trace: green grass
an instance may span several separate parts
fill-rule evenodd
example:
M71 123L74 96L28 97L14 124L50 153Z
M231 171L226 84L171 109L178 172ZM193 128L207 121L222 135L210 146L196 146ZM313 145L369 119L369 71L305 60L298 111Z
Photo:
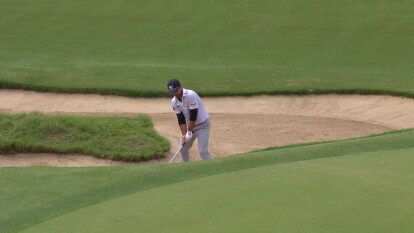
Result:
M343 156L272 165L232 172L134 193L81 209L40 224L21 232L31 233L56 232L100 233L123 232L190 232L235 232L313 232L317 233L344 232L376 233L381 232L404 232L409 233L414 230L414 193L413 178L414 148L408 149L355 154Z
M79 209L130 194L134 195L140 192L150 192L150 190L187 181L205 182L199 179L216 175L275 165L279 164L283 166L300 161L311 161L315 159L342 156L344 155L377 152L399 156L398 150L412 151L414 147L414 129L399 132L365 138L277 149L230 157L204 162L196 162L188 164L170 164L139 166L111 167L83 168L48 168L44 167L32 168L0 168L0 203L1 208L0 215L0 232L19 232L24 229L52 218L60 216ZM180 205L181 198L173 198L178 194L171 193L171 212ZM386 173L387 169L378 170L372 165L370 172ZM395 187L404 194L398 187L404 181L396 179ZM217 192L214 186L204 186L210 192ZM407 163L401 165L402 169L410 165L410 161L406 159ZM281 177L280 182L287 182L291 179ZM162 220L158 216L157 221L162 227ZM237 184L240 180L233 179L229 184L233 182ZM140 208L131 205L130 208L135 208L138 213ZM402 178L409 179L412 175L406 177L401 173ZM321 184L316 176L314 182ZM413 172L409 168L403 172ZM323 201L323 192L319 200ZM385 201L394 201L391 197ZM341 207L346 208L346 203ZM154 209L160 207L155 205Z
M144 96L167 96L165 84L170 77L179 77L185 86L197 90L202 96L223 95L338 93L387 94L414 97L414 32L412 28L414 5L408 0L384 1L329 1L325 0L259 1L144 0L138 1L0 0L0 88L21 88L42 91L78 92ZM367 232L413 232L413 169L414 129L377 136L336 142L291 146L209 161L184 164L87 168L0 168L0 232L47 232L77 231L73 227L102 232L116 228L117 232L145 230L189 232L211 231L266 232ZM23 115L0 115L0 150L7 152L33 152L84 153L99 156L134 160L147 159L148 154L159 156L170 149L168 143L153 131L150 119L145 116L134 118L44 116L39 114ZM213 224L205 225L200 214L209 217Z
M24 88L42 91L86 92L140 96L167 96L165 85L171 76L179 76L185 86L196 90L203 95L232 95L314 93L347 93L386 94L414 96L414 48L412 24L414 20L414 5L408 0L384 1L358 0L344 1L312 0L209 1L193 0L174 1L156 0L96 1L42 0L30 1L0 0L0 86L4 88Z
M49 116L38 113L32 113L28 114L8 115L0 114L0 153L40 153L81 154L92 155L101 158L108 158L115 160L140 161L163 157L165 153L169 151L170 146L168 141L155 132L151 119L148 116L142 115L135 117L107 117L85 116Z

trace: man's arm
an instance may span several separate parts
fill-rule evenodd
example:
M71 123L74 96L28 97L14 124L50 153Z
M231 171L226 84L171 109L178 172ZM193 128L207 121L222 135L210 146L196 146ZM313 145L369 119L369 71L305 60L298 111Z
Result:
M187 130L191 132L194 130L196 120L197 120L198 109L197 108L195 109L190 109L190 120L188 124Z
M187 131L187 126L188 125L184 124L179 126L182 133L183 138L183 140L185 136Z
M185 135L187 131L187 127L184 114L182 112L177 114L176 113L178 122L181 132L182 132L182 135Z
M190 118L187 126L187 130L191 132L194 130L196 119L197 121L198 107L198 100L199 98L197 94L193 91L191 93L190 91L188 97L189 107L188 105L189 109Z
M190 119L187 126L187 124L180 124L180 129L182 133L182 141L186 143L192 138L192 131L194 130L195 124L197 117L198 109L190 109Z

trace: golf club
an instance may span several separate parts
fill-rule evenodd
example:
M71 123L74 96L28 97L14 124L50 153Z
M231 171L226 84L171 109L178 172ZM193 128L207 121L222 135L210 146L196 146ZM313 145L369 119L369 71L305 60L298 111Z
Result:
M185 143L181 145L180 146L178 150L169 162L170 163L171 163L180 151L184 145Z

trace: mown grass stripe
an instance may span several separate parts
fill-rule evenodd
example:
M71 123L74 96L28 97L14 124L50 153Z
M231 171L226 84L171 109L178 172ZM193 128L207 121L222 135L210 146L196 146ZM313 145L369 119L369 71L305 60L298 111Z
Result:
M201 96L208 97L224 97L241 96L270 95L322 95L327 94L350 95L356 94L361 95L386 95L400 97L414 98L414 94L410 92L393 90L375 89L376 88L370 89L326 89L322 88L308 89L300 89L282 90L275 88L275 90L270 91L254 90L232 91L217 91L211 90L206 92L201 89L198 91ZM139 89L131 90L133 89L101 88L73 88L54 86L46 86L31 84L25 84L9 82L0 80L0 89L15 89L30 90L40 92L68 93L91 94L113 95L131 97L151 98L158 97L167 97L168 93L164 91L156 90Z

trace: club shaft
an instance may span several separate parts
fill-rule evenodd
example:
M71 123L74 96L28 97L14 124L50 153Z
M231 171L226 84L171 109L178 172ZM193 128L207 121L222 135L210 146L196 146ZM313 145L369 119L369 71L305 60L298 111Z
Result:
M178 150L169 162L170 163L171 163L180 151L181 150L183 146L180 146Z

